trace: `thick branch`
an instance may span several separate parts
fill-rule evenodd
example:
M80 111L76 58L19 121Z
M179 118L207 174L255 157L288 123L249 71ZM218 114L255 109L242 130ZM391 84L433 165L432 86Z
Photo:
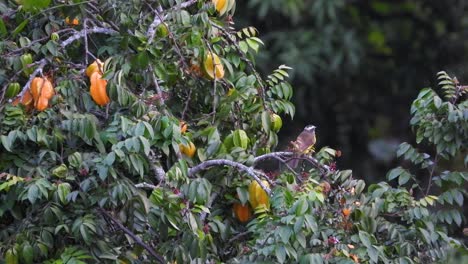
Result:
M119 33L118 32L112 29L99 27L92 27L94 28L89 28L78 31L70 37L61 43L60 45L64 48L74 42L74 41L84 37L88 34L95 33L107 34L111 35Z
M248 167L245 165L238 162L233 161L225 159L216 159L214 160L208 160L203 162L199 164L194 167L190 168L188 173L190 178L191 177L203 170L205 170L215 166L229 166L237 169L238 170L246 173L256 181L257 181L262 188L262 189L266 191L269 196L271 194L271 190L266 186L265 186L261 180L257 175L258 174L264 174L262 173L257 171L252 167Z
M153 190L157 188L158 187L154 185L149 183L143 182L141 183L139 183L135 185L136 188L147 189L151 189Z
M110 214L103 209L102 208L98 208L99 212L102 214L111 221L118 226L118 228L128 235L129 236L138 244L148 251L159 263L166 263L163 257L156 253L153 248L152 248L141 240L140 238L127 228Z

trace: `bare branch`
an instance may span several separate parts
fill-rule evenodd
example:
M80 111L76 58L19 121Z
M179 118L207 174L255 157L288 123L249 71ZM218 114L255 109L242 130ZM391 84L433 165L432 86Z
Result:
M149 183L143 182L141 183L139 183L135 185L136 188L147 189L151 189L153 190L157 188L157 186Z
M315 167L323 171L324 172L329 172L330 170L329 166L322 164L316 159L311 156L307 155L303 155L298 157L293 156L298 154L294 152L271 152L273 153L268 153L254 158L254 164L256 164L262 161L273 158L281 161L282 163L286 164L286 162L292 159L299 159L307 161ZM290 158L287 160L283 159L285 158Z
M50 39L50 37L48 34L47 36L33 40L30 41L27 45L20 48L18 48L9 52L5 55L3 56L16 56L20 54L23 51L27 49L29 49L37 43ZM58 34L67 33L74 30L70 28L66 28L64 29L58 30L54 32Z
M149 27L146 36L147 34L148 40L148 44L150 44L153 42L156 31L157 26L163 22L167 17L167 15L163 16L159 15L165 10L162 10L161 6L157 6L156 10L152 10L156 13L156 15L153 20ZM171 9L178 8L176 9L182 8L186 8L198 2L198 0L188 0L190 1L183 2Z
M156 14L153 21L150 25L146 34L148 38L148 44L150 44L153 42L155 35L157 26L163 22L166 18L166 16L164 16L162 20L160 16L159 15L159 10L153 10Z
M262 188L269 196L271 193L271 189L264 185L262 181L256 174L264 175L264 173L256 170L252 167L249 167L241 163L225 159L216 159L214 160L208 160L203 162L199 164L194 167L190 168L188 173L189 177L193 177L196 174L203 170L205 170L215 166L228 166L236 168L237 170L242 171L246 173L256 181L257 181Z
M119 33L117 31L112 29L99 27L92 27L94 28L89 28L79 31L78 31L70 37L61 43L60 45L64 48L74 42L74 41L84 37L88 34L95 33L107 34L111 35Z
M98 211L107 218L111 221L118 226L118 228L128 235L129 236L138 244L148 251L159 263L166 263L166 262L163 257L156 253L153 248L152 248L147 244L143 242L140 238L127 228L110 214L108 212L101 208L97 208Z
M253 232L249 230L238 234L234 236L230 239L229 238L228 244L229 244L249 234Z
M207 208L211 208L211 207L213 203L216 199L218 197L218 193L216 192L214 192L210 197L206 205ZM200 215L200 220L202 223L205 219L207 215L207 214L204 210Z

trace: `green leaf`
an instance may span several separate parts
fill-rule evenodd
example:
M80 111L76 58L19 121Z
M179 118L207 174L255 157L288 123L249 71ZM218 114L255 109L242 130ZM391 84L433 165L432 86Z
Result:
M262 127L264 131L268 133L271 129L271 122L270 113L267 111L263 111L261 117L262 123Z
M71 187L70 184L66 183L60 183L58 186L57 191L60 202L65 205L68 203L67 196L70 192Z
M279 263L284 263L286 259L286 251L284 246L282 245L278 245L277 247L276 245L275 254L277 259Z
M13 30L12 35L14 37L18 34L22 32L26 25L28 24L29 20L27 19L23 21L14 29L16 30Z
M39 187L34 184L33 184L29 187L27 197L31 204L34 204L36 200L39 196Z
M363 231L359 231L359 238L363 244L367 249L371 248L372 244L370 240L370 235L366 232Z
M9 137L2 135L1 134L0 139L2 144L7 151L11 152L12 143Z
M247 52L249 48L248 44L244 41L240 41L238 44L240 49L243 53L247 53Z
M411 147L411 145L405 142L401 144L400 145L397 151L397 157L399 157L406 153Z
M3 18L0 18L0 37L4 37L7 33L7 31Z
M407 173L409 172L404 171L403 172L400 176L398 180L398 183L400 186L406 184L411 178L411 174Z
M296 216L300 216L305 214L307 212L308 208L308 202L303 199L299 199L296 203L296 208L295 212Z
M398 168L392 169L387 175L387 179L390 181L396 178L401 175L401 174L404 170L403 168L399 167Z
M21 256L25 264L29 264L33 263L34 254L32 246L28 243L30 242L26 242L23 246Z
M281 241L285 244L287 244L288 243L290 238L292 234L292 230L287 226L283 226L279 228L279 235L281 239Z

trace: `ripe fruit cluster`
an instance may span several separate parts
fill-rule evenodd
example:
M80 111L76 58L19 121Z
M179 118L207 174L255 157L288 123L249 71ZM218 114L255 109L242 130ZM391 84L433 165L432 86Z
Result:
M47 108L49 104L49 100L52 98L55 93L54 89L51 82L45 77L36 77L32 80L31 84L30 89L32 96L34 100L34 106L38 111L42 111L46 109Z
M49 105L49 100L53 97L55 93L54 88L51 82L48 78L44 77L34 77L31 82L30 87L24 94L21 98L17 98L13 103L13 105L17 105L19 103L25 105L28 112L33 107L39 111L44 111ZM12 89L17 90L16 83Z

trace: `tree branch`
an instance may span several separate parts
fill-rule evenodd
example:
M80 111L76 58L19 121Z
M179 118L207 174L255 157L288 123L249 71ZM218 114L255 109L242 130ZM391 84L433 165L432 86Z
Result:
M428 195L431 187L433 176L434 173L437 166L439 155L438 153L437 153L434 159L434 161L432 167L430 171L430 174L426 191L426 196Z
M253 73L257 79L260 86L262 102L265 109L269 109L268 105L265 103L266 99L265 100L266 92L266 88L260 75L255 68L252 62L246 57L244 52L242 52L241 48L240 48L235 39L232 38L230 33L224 28L214 23L211 23L212 26L218 29L225 35L227 40L232 44L240 55L241 55L241 59L246 62L250 69Z
M84 37L88 34L95 33L107 34L111 35L119 33L117 31L112 29L99 27L92 27L94 28L89 28L78 31L60 44L62 48L64 48L74 42L74 41Z
M218 197L218 193L216 192L214 192L210 197L206 205L207 208L211 208L211 207L213 203L216 199ZM200 214L200 221L203 222L208 214L204 211Z
M325 173L329 172L330 170L329 166L322 164L316 159L311 156L307 155L303 155L298 157L293 156L298 154L294 152L271 152L273 153L268 153L254 158L254 165L262 161L269 159L276 159L286 164L287 160L283 158L298 159L305 160L311 164L315 167L321 170Z
M163 16L160 15L163 11L160 5L154 11L156 14L152 22L149 27L146 36L147 34L148 40L148 44L150 44L153 42L156 31L157 26L163 22L167 17L167 15ZM198 2L198 0L188 0L190 1L182 2L179 6L175 6L175 8L186 8Z
M256 174L264 175L263 173L256 170L252 167L249 167L241 163L225 159L216 159L214 160L208 160L201 163L189 169L188 173L189 177L193 177L196 174L203 170L205 170L215 166L228 166L233 167L241 171L246 173L256 181L257 181L264 191L269 195L271 194L271 189L264 185L262 181Z
M149 183L143 182L141 183L139 183L135 185L136 188L147 189L151 189L153 190L157 188L157 186Z
M152 248L147 244L143 242L140 238L127 228L110 214L108 212L101 208L97 208L98 211L107 218L111 221L118 226L119 229L129 236L138 244L148 251L159 263L166 263L166 262L163 257L156 253L153 248Z
M44 58L39 61L35 63L34 64L38 64L38 66L30 76L28 81L24 86L22 90L17 96L18 97L21 99L22 99L27 90L28 90L33 79L34 78L39 74L40 75L42 75L42 71L46 64L47 64L47 60ZM33 64L30 64L31 67Z

